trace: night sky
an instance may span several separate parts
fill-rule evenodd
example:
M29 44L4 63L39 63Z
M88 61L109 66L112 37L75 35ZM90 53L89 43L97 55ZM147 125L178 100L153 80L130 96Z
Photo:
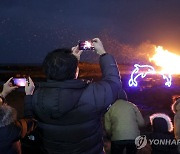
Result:
M123 64L135 63L136 62L142 63L147 62L148 56L154 53L153 49L154 45L161 45L166 49L178 54L180 54L180 0L102 0L24 0L0 0L0 64L17 63L32 64L41 63L47 53L57 48L66 47L71 47L77 44L79 40L86 40L98 37L103 41L105 49L116 57L118 63ZM93 53L87 50L82 56L82 61L97 62L97 56Z

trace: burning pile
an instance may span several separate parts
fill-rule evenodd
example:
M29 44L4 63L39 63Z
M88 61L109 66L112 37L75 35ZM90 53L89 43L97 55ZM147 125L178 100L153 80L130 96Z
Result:
M180 55L177 55L168 51L169 50L164 50L163 47L159 46L157 47L155 47L155 49L156 53L154 54L152 58L149 59L149 60L154 62L155 64L161 68L160 72L158 73L165 74L180 74Z
M130 80L129 81L129 86L134 86L136 87L138 85L137 78L142 77L140 78L144 78L149 74L158 74L162 75L162 76L165 81L165 85L169 87L171 86L172 82L172 75L179 75L180 73L180 56L170 52L168 50L164 50L163 47L159 46L154 48L156 53L155 53L152 58L149 58L150 62L154 61L152 62L156 63L154 64L160 68L160 70L155 70L152 66L148 65L142 65L136 64L134 65L135 69L132 71Z

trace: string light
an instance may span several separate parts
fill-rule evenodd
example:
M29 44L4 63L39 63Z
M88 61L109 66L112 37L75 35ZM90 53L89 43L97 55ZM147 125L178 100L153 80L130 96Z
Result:
M142 65L136 64L134 65L135 69L132 71L130 79L128 83L131 88L133 86L136 87L138 86L137 78L142 77L140 78L144 78L149 74L158 74L155 70L151 65ZM172 82L172 78L171 74L166 75L161 73L161 74L163 78L164 79L166 80L165 85L169 87L171 86Z

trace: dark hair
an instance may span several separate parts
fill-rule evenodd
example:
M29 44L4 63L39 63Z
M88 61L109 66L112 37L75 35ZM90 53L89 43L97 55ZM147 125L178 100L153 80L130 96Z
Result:
M71 50L69 49L57 49L53 51L49 53L48 53L43 62L43 68L46 75L48 79L55 80L59 81L66 80L74 79L75 77L76 71L78 64L78 59L73 55Z

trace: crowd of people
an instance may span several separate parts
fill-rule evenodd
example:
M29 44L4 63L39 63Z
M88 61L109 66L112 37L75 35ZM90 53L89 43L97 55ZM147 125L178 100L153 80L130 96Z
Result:
M116 61L112 55L106 52L100 39L95 37L92 41L95 51L99 57L99 62L102 74L102 79L96 83L78 79L79 70L78 65L81 55L84 52L76 46L71 49L57 49L47 54L43 62L43 69L47 78L47 82L41 82L36 88L32 79L28 77L25 87L24 112L24 119L17 119L16 114L16 110L7 104L6 96L19 87L12 85L11 78L3 85L3 89L0 95L0 154L15 154L28 153L28 151L24 152L22 143L24 137L33 140L38 140L38 153L47 154L103 154L105 153L118 154L124 153L131 154L147 152L143 154L154 153L152 154L169 153L178 153L178 145L171 146L167 145L157 145L148 143L141 149L136 146L136 138L144 133L140 130L145 127L146 123L140 111L136 105L128 101L127 95L123 89L119 70ZM152 131L145 133L148 139L173 139L178 140L180 137L180 97L175 97L172 109L175 114L174 119L174 132L170 118L164 114L155 114L150 117ZM104 140L106 135L111 142L110 152L105 147ZM33 138L32 132L38 132L38 137ZM29 148L33 150L32 144Z

